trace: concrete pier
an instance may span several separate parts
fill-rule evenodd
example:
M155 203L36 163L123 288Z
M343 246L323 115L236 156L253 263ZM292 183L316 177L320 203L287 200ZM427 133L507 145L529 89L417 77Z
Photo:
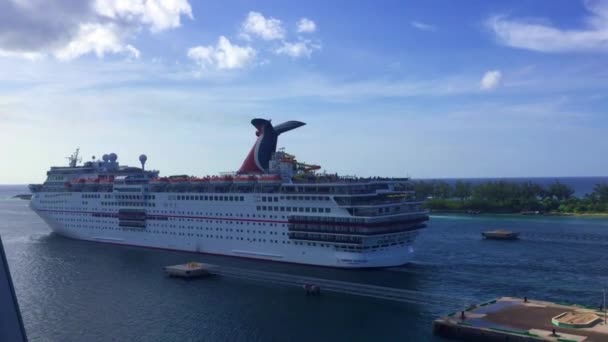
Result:
M572 342L608 341L608 326L604 321L604 312L597 308L590 308L574 305L568 305L542 301L531 300L509 297L503 297L498 299L472 306L461 311L455 312L434 321L433 326L434 333L444 337L466 341L549 341ZM560 317L566 316L579 317L597 317L601 319L585 320L593 323L578 325L559 324Z

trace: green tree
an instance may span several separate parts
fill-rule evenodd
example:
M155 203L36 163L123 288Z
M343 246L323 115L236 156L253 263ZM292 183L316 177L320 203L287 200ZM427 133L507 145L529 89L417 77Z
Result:
M594 190L590 195L591 199L595 202L604 203L608 203L608 184L604 183L600 184L596 184L594 188Z
M464 182L459 180L455 184L453 188L452 195L462 201L471 197L472 195L472 186L470 182Z
M558 181L556 181L556 182L550 185L548 189L548 192L549 196L553 197L560 201L569 199L573 196L574 192L573 188L567 185L563 184Z
M416 197L419 199L425 199L433 195L433 184L429 182L421 181L415 181L417 182L413 182L413 185Z
M447 182L443 181L434 181L433 184L433 197L447 199L451 197L451 190L452 190L450 186Z

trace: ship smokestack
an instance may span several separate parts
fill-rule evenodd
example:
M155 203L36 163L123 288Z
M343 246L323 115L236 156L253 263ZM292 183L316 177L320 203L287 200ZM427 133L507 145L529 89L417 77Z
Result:
M238 173L262 173L268 169L270 160L273 154L276 150L278 136L283 133L305 125L305 123L297 121L288 121L273 127L270 120L256 118L251 121L252 125L257 129L256 134L258 138L249 153L247 157L239 169Z

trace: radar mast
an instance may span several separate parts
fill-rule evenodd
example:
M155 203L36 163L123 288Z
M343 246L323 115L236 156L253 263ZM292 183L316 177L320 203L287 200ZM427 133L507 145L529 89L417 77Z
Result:
M69 167L76 167L78 163L82 161L82 159L83 158L79 157L79 147L78 147L73 154L68 157L65 158L68 159L69 163Z

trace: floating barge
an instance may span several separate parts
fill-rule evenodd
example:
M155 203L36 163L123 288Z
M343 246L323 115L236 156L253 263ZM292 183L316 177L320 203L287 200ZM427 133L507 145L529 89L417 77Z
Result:
M165 272L171 277L190 278L196 278L208 276L212 275L217 268L217 266L196 262L188 262L190 263L168 266L164 267Z
M443 337L465 341L548 341L575 342L608 341L608 326L604 321L605 312L593 308L509 297L504 297L472 306L460 312L455 312L434 321L433 330L435 334Z
M513 232L505 230L495 230L491 231L481 232L482 237L486 239L505 240L515 240L519 238L519 232Z

